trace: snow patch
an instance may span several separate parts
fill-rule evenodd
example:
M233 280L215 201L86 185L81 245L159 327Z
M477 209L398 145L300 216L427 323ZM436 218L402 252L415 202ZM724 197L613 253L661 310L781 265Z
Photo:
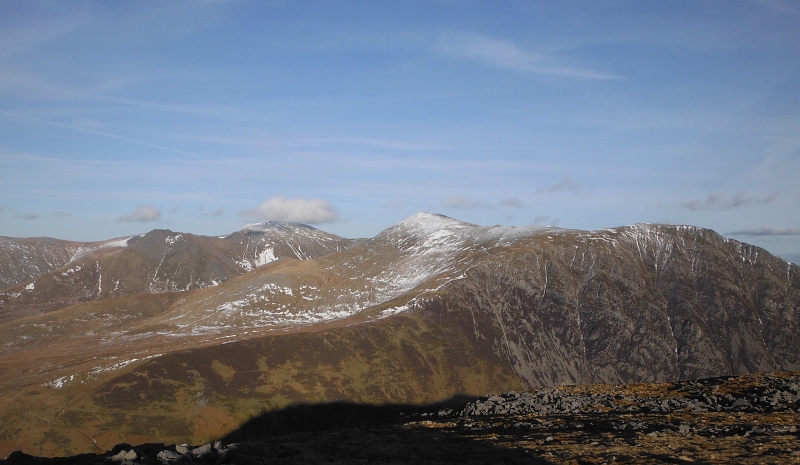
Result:
M89 374L96 374L118 370L135 362L139 361L143 361L161 356L162 354L157 354L149 356L140 358L134 358L120 361L104 367L102 366L96 367L89 371Z
M122 248L127 247L129 241L133 236L125 238L116 239L97 244L85 245L79 247L70 259L69 263L91 254L99 250L107 248Z
M274 247L267 247L261 252L257 256L255 262L255 267L260 267L269 263L278 260L274 253Z
M80 266L76 266L75 268L71 268L62 273L61 274L66 277L73 273L74 273L81 270L83 268Z
M52 388L58 389L62 388L65 384L75 379L76 375L68 375L61 377L49 382L43 383L43 386L50 387L54 387Z
M410 309L408 303L406 305L395 307L389 309L383 310L378 318L379 319L387 318L387 317L408 311Z

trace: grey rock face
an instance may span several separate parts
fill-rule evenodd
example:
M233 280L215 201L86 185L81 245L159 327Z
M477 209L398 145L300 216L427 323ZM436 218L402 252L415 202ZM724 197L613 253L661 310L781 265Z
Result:
M22 238L0 237L0 290L16 285L58 268L69 262L81 244L80 243L49 238Z
M126 450L122 449L116 454L111 456L109 459L111 462L125 464L131 464L136 462L139 457L137 453L134 449Z
M156 458L160 463L169 464L181 463L185 459L184 455L175 451L165 450L158 453Z
M546 240L519 241L514 248L492 251L492 255L464 273L464 278L447 284L440 300L429 304L427 310L438 319L458 311L471 315L475 338L490 341L498 354L504 356L522 379L533 388L565 384L653 382L771 371L800 369L800 287L799 268L752 246L724 238L711 231L692 227L639 225L591 232L569 231L548 236Z

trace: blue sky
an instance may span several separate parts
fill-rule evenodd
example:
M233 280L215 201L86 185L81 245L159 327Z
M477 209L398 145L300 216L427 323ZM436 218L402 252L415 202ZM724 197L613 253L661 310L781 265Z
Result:
M478 224L547 224L588 230L642 222L693 224L784 254L800 254L800 4L797 0L583 1L191 1L136 2L7 0L0 3L0 235L96 240L139 233L158 228L214 235L235 231L245 224L268 219L298 220L347 237L367 237L419 211L433 211Z

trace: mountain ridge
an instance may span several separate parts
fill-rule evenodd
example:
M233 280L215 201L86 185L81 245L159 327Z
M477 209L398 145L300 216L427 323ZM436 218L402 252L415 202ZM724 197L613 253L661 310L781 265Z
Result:
M0 430L0 449L11 444L52 454L86 449L84 432L103 444L152 440L199 443L224 433L259 412L307 402L430 403L459 394L472 395L570 384L666 381L742 373L800 369L800 275L798 267L755 247L698 227L644 224L586 231L549 227L479 226L424 212L398 223L370 239L309 260L279 259L210 287L172 292L123 295L90 300L0 324L1 411L9 413L9 426ZM62 426L16 436L35 421L28 411ZM152 243L162 246L170 235L162 232ZM241 233L236 242L249 251L245 234ZM113 425L108 418L126 419ZM155 259L164 253L152 249ZM61 444L47 437L62 437Z

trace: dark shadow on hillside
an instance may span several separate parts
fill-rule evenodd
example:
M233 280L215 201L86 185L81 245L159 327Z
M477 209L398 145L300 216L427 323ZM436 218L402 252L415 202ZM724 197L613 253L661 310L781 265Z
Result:
M205 460L195 458L195 463L244 464L317 464L321 463L358 464L520 464L548 465L553 463L539 456L536 451L526 450L512 442L500 447L495 442L486 440L486 430L478 440L472 432L456 425L456 414L475 397L456 396L444 401L423 406L398 404L374 405L343 402L293 405L277 411L266 412L250 420L220 440L225 447L234 444L227 453ZM114 453L135 449L139 458L130 464L161 464L156 457L161 450L176 451L175 445L149 444L134 446L122 444L103 454L85 454L71 457L43 458L16 453L0 464L66 465L124 463L110 459ZM189 463L184 460L173 463Z
M499 447L487 441L476 440L462 429L437 427L449 417L446 412L458 413L474 397L456 396L445 401L422 406L397 404L375 405L340 402L335 403L294 405L278 411L267 412L250 420L223 438L223 443L238 443L237 454L243 458L247 457L266 463L288 463L299 464L322 463L378 463L408 464L431 463L490 464L506 463L549 464L552 463L521 448L511 447ZM436 419L436 423L427 423L428 419Z
M468 403L477 398L465 396L455 396L446 400L428 405L388 404L377 405L346 402L338 402L314 404L295 404L280 410L266 412L249 420L234 431L222 438L223 443L239 442L297 433L331 431L347 429L366 429L383 428L412 420L423 420L427 417L437 416L440 411L447 410L458 412Z

